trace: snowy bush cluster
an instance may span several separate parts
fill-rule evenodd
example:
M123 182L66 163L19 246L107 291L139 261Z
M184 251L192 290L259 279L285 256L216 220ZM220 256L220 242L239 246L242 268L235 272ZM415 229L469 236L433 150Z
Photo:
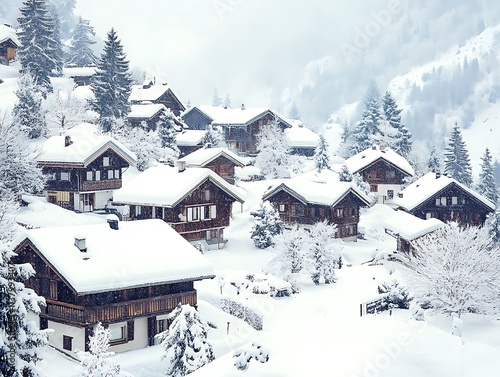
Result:
M240 303L229 298L221 298L218 306L224 311L236 317L241 319L246 322L255 329L259 331L263 329L263 317L248 307Z
M243 371L248 369L249 364L252 359L256 360L262 363L266 363L269 359L269 351L256 342L252 342L252 344L243 347L235 351L233 356L235 359L234 364L237 369Z
M384 282L378 286L378 294L387 294L386 301L389 305L395 308L404 309L409 309L411 300L413 299L410 294L408 289L401 283L396 279L390 281Z

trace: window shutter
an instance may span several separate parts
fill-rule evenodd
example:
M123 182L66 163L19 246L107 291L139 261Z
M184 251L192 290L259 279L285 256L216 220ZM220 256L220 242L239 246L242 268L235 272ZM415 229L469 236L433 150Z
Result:
M188 219L187 217L188 222L192 221L192 216L193 218L192 214L193 216L192 211L193 210L190 206L190 208L187 208L187 215Z
M200 207L200 219L203 220L205 219L205 212L204 208L205 209L204 207Z
M127 321L127 341L133 341L134 339L134 320L131 320Z
M216 217L216 205L211 205L210 208L210 217L213 219L217 218Z

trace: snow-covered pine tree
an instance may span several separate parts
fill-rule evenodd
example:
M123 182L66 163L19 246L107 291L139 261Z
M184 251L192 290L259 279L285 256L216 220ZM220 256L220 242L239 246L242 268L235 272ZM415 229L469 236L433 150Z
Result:
M90 25L90 21L86 20L81 17L79 17L77 25L76 25L71 38L71 42L67 56L66 65L74 65L78 67L85 67L96 66L97 62L97 58L92 50L91 46L96 43L94 39L95 35L94 29Z
M261 173L266 179L285 178L290 177L290 170L292 165L290 155L290 148L288 140L285 136L279 124L279 118L276 116L272 123L267 125L262 126L261 130L258 136L258 142L257 147L258 153L255 159L254 166L260 169Z
M398 108L397 103L389 91L386 91L382 99L382 107L384 112L385 118L389 125L393 130L388 138L385 139L390 147L397 153L404 157L408 156L412 147L412 143L411 139L412 135L405 126L401 123L401 114L402 110Z
M495 212L494 212L488 216L486 223L489 231L489 234L494 243L498 245L500 244L500 208L497 203L497 206Z
M94 327L92 336L89 337L89 351L76 350L76 354L80 362L73 375L75 377L86 377L90 376L95 377L118 377L120 374L120 366L117 357L114 352L109 352L110 330L101 325L103 324L99 323Z
M30 73L33 78L37 88L45 98L47 93L52 91L52 85L49 78L56 67L55 63L51 56L56 42L53 39L54 27L54 23L49 14L46 0L25 0L20 10L21 15L18 19L20 32L18 34L21 45L18 49L18 54L21 65L21 73Z
M160 140L162 148L164 148L167 156L171 163L175 163L181 153L177 145L176 138L177 133L174 118L176 117L169 108L162 112L157 123L157 130Z
M124 119L130 111L129 97L131 90L132 80L129 73L129 63L123 50L123 46L118 38L116 31L112 28L108 33L103 52L97 66L97 71L93 78L90 86L96 98L91 102L91 108L99 114L99 122L104 132L110 132L116 119Z
M323 135L321 135L319 142L315 150L314 157L315 167L319 173L324 169L331 169L331 166L329 154L329 148L328 143Z
M196 309L188 304L183 305L179 304L174 311L168 317L173 321L169 329L157 335L165 352L161 359L168 362L166 375L170 377L178 377L187 375L207 364L215 359L211 344L207 341L208 329L208 325L201 318Z
M356 173L352 175L352 181L355 186L359 189L366 195L373 199L375 194L370 191L370 187L369 183L364 180L362 176L358 173Z
M479 175L479 182L477 188L478 193L479 193L494 203L498 203L497 202L499 198L498 188L495 181L494 172L492 162L492 155L487 147L484 154L481 158L481 171Z
M429 154L427 165L429 171L441 172L441 161L438 154L436 150L436 146L432 145L430 149Z
M219 139L219 134L214 131L212 127L213 126L208 125L205 133L201 141L205 148L214 148L219 146L220 138Z
M451 175L450 176L468 187L472 187L473 180L472 177L472 169L468 152L464 141L463 141L461 132L456 123L455 122L448 145L445 149L445 158L446 156L444 172Z
M224 101L224 107L229 108L231 108L231 103L230 94L228 93L225 98Z
M36 324L32 321L28 321L27 317L29 313L40 314L40 305L45 305L44 299L36 295L34 291L25 287L23 282L33 276L35 272L30 264L16 264L11 260L17 255L3 244L0 244L0 364L0 376L11 377L36 377L40 376L36 363L41 360L39 353L40 349L48 344L48 336L49 330L39 330Z
M59 16L60 28L60 32L63 40L69 39L71 37L70 33L74 28L76 24L76 18L74 12L76 5L76 0L49 0L54 6L57 11Z
M325 284L336 283L335 269L339 267L338 261L341 254L342 247L339 240L335 238L336 226L328 224L326 220L325 221L316 223L311 227L310 234L311 239L310 256L311 261L310 265L312 281L317 285L323 280Z
M62 45L61 41L60 30L60 23L59 14L56 8L50 3L47 7L50 18L53 25L52 31L52 35L50 41L50 49L52 52L51 58L54 63L54 67L51 75L59 77L62 76L64 63L64 54Z
M263 249L274 245L274 237L283 231L283 225L278 212L268 201L267 201L261 203L259 209L251 214L255 219L255 223L252 228L250 238L254 241L254 245L258 248Z
M35 139L46 135L47 131L47 124L45 120L45 113L42 108L42 95L38 89L37 91L37 85L33 77L28 73L22 73L18 80L19 89L15 93L17 97L17 101L12 110L13 123L26 133L30 139Z
M352 182L353 180L353 176L349 170L346 164L344 163L341 167L339 173L339 181L342 182Z
M212 106L221 106L223 103L223 101L217 89L215 86L212 101Z
M295 102L293 102L290 109L289 116L292 119L296 120L300 120L300 114L297 106Z

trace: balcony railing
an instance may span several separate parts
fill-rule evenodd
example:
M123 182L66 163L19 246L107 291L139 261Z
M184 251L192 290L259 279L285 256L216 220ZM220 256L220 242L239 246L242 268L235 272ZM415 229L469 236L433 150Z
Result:
M179 303L186 304L193 306L197 306L197 296L196 291L191 291L187 292L160 296L105 305L100 306L88 307L79 306L46 299L45 315L54 319L58 319L70 323L83 325L87 323L107 322L111 321L122 320L138 316L150 315L167 312L173 310Z
M81 191L92 191L109 190L118 189L122 187L122 180L120 179L113 179L109 180L89 181L83 181Z

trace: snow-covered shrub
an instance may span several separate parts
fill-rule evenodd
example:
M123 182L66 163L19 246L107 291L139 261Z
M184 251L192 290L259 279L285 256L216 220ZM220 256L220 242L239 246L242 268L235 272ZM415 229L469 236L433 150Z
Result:
M268 201L262 202L257 211L251 213L251 215L255 217L256 221L251 231L251 238L254 242L255 246L262 249L270 247L274 244L273 238L283 230L283 224L279 216L279 214Z
M311 264L310 262L311 280L318 285L322 279L325 284L335 283L337 281L334 270L339 268L339 257L343 248L339 239L335 239L335 226L323 221L315 224L310 230L311 247L309 248Z
M393 280L386 282L384 282L378 286L378 293L383 294L388 293L386 300L388 304L392 304L396 308L405 309L409 309L412 298L407 288L397 280Z
M256 342L252 342L252 345L247 345L236 350L233 356L235 359L234 364L237 369L243 371L247 369L251 360L254 359L262 363L266 363L269 359L269 351Z
M224 311L236 317L245 321L256 330L262 330L263 326L263 317L251 309L245 306L240 303L228 298L221 298L219 302L214 304Z

